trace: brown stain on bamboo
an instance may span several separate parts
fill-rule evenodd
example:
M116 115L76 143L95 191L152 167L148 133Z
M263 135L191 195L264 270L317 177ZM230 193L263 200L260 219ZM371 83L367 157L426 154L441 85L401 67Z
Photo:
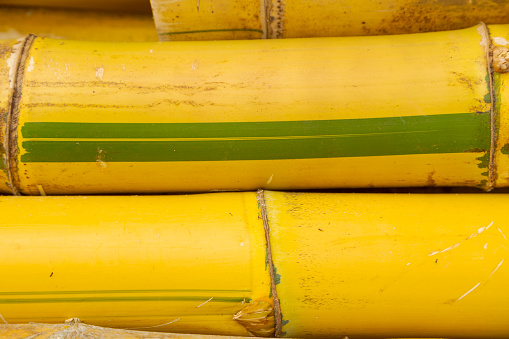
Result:
M509 2L498 0L462 0L436 1L418 0L415 3L400 7L394 11L394 15L386 19L382 19L378 27L370 26L368 21L363 27L363 33L371 35L415 33L422 32L450 30L466 28L474 25L481 21L486 21L491 24L504 23L509 20Z

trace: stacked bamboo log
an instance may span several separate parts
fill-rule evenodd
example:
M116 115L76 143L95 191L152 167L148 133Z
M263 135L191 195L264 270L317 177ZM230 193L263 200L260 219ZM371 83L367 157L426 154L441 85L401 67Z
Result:
M509 186L509 18L509 1L342 1L197 1L151 0L156 27L146 16L148 2L65 2L48 0L45 9L13 7L9 0L1 0L0 54L0 193L11 195L40 195L45 197L0 196L0 323L0 337L44 336L134 338L142 337L187 338L182 332L204 339L209 335L277 337L409 337L508 338L509 334L509 272L507 266L509 223L504 212L509 198L506 194L352 194L289 192L293 190L352 188L458 186L490 190ZM45 196L77 194L145 194L207 192L215 191L248 191L165 196ZM156 42L160 40L225 40ZM37 6L29 0L15 5ZM172 332L152 335L141 331Z

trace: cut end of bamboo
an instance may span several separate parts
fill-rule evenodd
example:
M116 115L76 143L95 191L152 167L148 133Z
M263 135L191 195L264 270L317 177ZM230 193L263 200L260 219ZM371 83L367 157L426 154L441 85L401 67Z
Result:
M233 319L243 326L251 333L256 336L269 337L274 336L275 330L275 320L273 303L271 299L267 298L263 298L248 304L233 317Z

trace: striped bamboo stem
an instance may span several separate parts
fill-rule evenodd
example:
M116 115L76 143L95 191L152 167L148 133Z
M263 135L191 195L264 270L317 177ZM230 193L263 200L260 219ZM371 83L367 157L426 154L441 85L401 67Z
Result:
M509 0L477 0L473 1L429 0L321 0L317 1L301 0L263 0L257 1L235 0L206 1L194 0L151 0L154 17L161 40L209 40L232 39L285 38L374 35L415 33L466 28L483 21L490 24L498 24L509 23Z
M23 38L28 34L33 34L38 36L65 39L97 41L116 41L120 42L137 41L157 41L157 34L152 17L147 14L132 14L95 11L89 11L62 9L11 7L0 7L0 39L12 39Z
M2 218L0 245L0 308L3 321L10 324L34 322L61 323L70 318L77 318L88 324L134 330L229 335L256 335L338 337L421 337L508 338L509 270L507 266L509 226L507 215L508 195L395 195L293 193L260 191L259 192L202 194L185 196L61 197L0 197L0 211Z
M507 57L509 26L490 26L492 43L486 26L481 26L455 31L393 36L250 41L121 43L81 42L29 37L23 41L2 41L0 58L0 102L3 155L0 191L27 195L109 193L144 193L186 191L368 187L446 186L504 187L509 185L509 139L507 74L502 74Z

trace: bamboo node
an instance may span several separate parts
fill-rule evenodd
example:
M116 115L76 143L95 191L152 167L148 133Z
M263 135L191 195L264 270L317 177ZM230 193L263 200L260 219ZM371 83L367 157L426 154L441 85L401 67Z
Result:
M275 331L275 320L273 303L270 298L262 298L247 304L244 308L234 315L233 319L243 326L251 333L256 336L269 337L274 335Z

